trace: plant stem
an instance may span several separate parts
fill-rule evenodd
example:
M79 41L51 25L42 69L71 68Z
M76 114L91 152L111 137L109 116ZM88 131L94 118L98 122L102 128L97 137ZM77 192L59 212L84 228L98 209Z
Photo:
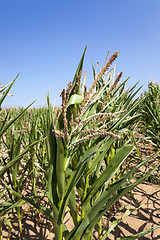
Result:
M57 240L62 240L63 238L63 224L64 223L60 222L59 229L59 239ZM61 211L62 203L63 203L63 199L60 200L59 209L59 213Z
M18 207L17 210L18 219L20 232L20 239L23 240L23 236L22 227L22 222L21 221L22 217L20 211L20 207Z
M83 201L84 201L87 194L87 191L89 179L89 175L88 173L86 177L85 188L83 197ZM82 212L81 218L82 220L85 216L85 209L83 209ZM88 171L90 167L90 162L89 162L86 172L88 172Z
M101 239L102 229L102 227L101 218L98 223L98 235L99 239Z
M0 219L0 240L3 240L2 231L2 219Z

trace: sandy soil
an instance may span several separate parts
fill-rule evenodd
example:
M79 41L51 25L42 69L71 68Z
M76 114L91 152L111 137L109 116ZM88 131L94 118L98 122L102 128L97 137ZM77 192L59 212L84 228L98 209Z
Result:
M109 235L106 239L109 240L115 240L119 237L132 235L145 230L151 227L156 227L154 226L160 225L160 184L155 184L148 182L146 182L134 188L132 192L133 196L128 194L120 200L119 206L126 206L123 211L115 215L111 220L110 225L115 219L119 219L123 214L126 209L139 208L117 225L117 226ZM32 208L26 204L25 207L26 211L24 213L22 221L23 227L23 234L24 240L34 240L38 239L43 240L50 240L54 238L52 226L50 222L40 214L36 215ZM10 239L13 240L19 240L20 238L18 228L18 221L16 217L11 219L13 224L12 233ZM139 144L143 158L152 154L154 150L152 146L149 144L144 145L143 143ZM160 229L158 229L142 237L138 239L142 240L147 240L152 239L156 240L160 239ZM66 214L65 222L69 230L73 228L73 224L70 219L69 214ZM3 224L3 239L7 239L8 231L7 226ZM106 221L107 215L103 217L103 223L107 222ZM98 239L96 232L94 239ZM138 138L142 137L139 134L137 137ZM155 164L157 160L154 161L153 164Z
M130 215L123 220L106 239L110 240L114 240L121 236L129 236L148 229L148 228L153 227L160 225L160 186L146 182L142 184L141 184L132 191L134 198L129 195L123 197L121 201L120 200L121 205L128 205L126 209L132 209L141 206L141 208L140 209L135 211ZM148 234L143 237L139 238L141 240L158 239L156 240L160 239L160 229L157 229L151 233ZM112 220L119 219L122 215L122 213L120 213Z

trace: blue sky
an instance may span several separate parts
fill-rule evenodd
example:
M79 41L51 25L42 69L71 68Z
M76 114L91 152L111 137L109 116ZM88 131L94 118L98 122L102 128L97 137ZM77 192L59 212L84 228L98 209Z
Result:
M13 80L18 73L21 73L10 92L15 95L6 99L3 106L21 106L25 107L36 99L35 107L40 107L46 105L46 94L50 88L50 99L52 103L56 98L56 105L60 105L60 94L63 88L67 86L68 82L72 80L82 54L86 45L87 47L83 71L87 70L87 84L89 88L93 81L92 70L92 62L96 68L97 61L99 61L101 68L104 64L108 49L112 55L115 51L120 51L119 57L116 61L116 73L123 71L123 80L130 76L128 86L133 86L133 84L140 80L139 86L143 84L143 90L147 89L147 85L149 81L153 80L160 83L160 0L101 0L97 1L91 0L67 0L63 1L45 0L0 0L0 81L3 85Z

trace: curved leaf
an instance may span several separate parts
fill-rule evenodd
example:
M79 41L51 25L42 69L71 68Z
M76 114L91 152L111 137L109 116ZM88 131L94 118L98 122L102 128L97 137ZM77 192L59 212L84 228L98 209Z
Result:
M71 105L77 104L81 104L82 103L84 98L80 95L76 94L75 94L71 96L68 102L67 107L69 107Z
M157 227L152 227L140 233L135 234L135 235L125 237L121 237L117 239L119 240L134 240L139 238L155 230L156 229L160 228L160 226L155 226Z

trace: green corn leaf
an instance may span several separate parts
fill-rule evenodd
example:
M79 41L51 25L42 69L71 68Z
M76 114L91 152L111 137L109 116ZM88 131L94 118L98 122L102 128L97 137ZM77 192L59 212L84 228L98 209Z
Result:
M1 217L9 213L13 208L17 208L23 206L23 205L25 202L25 201L21 199L22 200L18 200L16 203L12 204L14 203L8 205L8 208L6 205L3 211L2 209L0 213L0 217Z
M77 219L76 204L76 197L75 190L74 187L70 193L69 201L68 203L70 211L70 213L74 223L75 224L77 223ZM66 171L66 185L68 182L68 180L72 173L72 170L69 168L67 168Z
M5 188L3 188L0 192L0 201L2 199L5 194Z
M119 180L111 186L110 186L108 190L102 193L98 200L96 201L94 205L88 212L85 217L82 221L80 225L71 232L68 236L67 240L70 239L77 239L73 237L75 236L78 237L84 230L81 229L86 229L86 231L85 235L89 234L92 230L93 228L106 211L114 204L123 196L132 189L140 183L149 177L148 176L159 166L157 166L149 172L140 179L135 182L127 187L126 188L122 188L116 195L112 196L116 191L128 183L129 173L124 176L123 177L123 178ZM130 171L130 175L134 172L135 172L135 168L134 171ZM139 164L139 167L143 165L141 164L143 163ZM76 236L76 231L79 234L77 235ZM81 231L78 231L78 227L79 229Z
M115 227L126 217L136 210L138 209L136 208L134 209L127 209L121 218L113 221L110 227L102 237L101 240L105 240L109 233L113 230L114 230Z
M0 180L7 171L7 170L19 161L20 161L25 154L35 145L41 141L45 139L41 139L41 140L35 142L26 147L23 151L19 154L11 161L4 166L0 171Z
M58 191L60 199L61 200L62 200L65 192L65 153L63 143L61 138L57 138L57 154L56 165L57 179L57 183Z
M49 139L47 139L47 148L49 164L48 184L48 191L47 195L50 201L50 203L56 205L57 209L58 207L58 201L57 184L57 179L56 164L57 146L56 138L55 137L52 132L53 127L54 128L53 124L53 120L52 111L51 105L49 100L49 96L47 96L48 108L48 112L47 116L48 122L48 129L49 133L46 134L49 134Z
M140 90L142 87L142 86L137 89L139 90L136 90L133 94L133 89L135 88L138 83L138 81L132 89L129 89L129 92L131 92L129 96L128 96L126 101L125 102L124 108L127 108L127 110L130 103L132 104L132 100L135 96Z
M43 214L53 223L54 223L54 221L53 212L49 209L46 207L39 204L39 201L36 201L26 197L23 197L21 196L23 200L24 200L29 203L37 209Z
M66 186L65 194L62 205L61 211L59 217L62 220L65 213L65 210L69 200L70 195L74 187L82 176L82 174L85 168L87 163L92 159L95 154L97 149L99 148L100 144L99 144L96 146L92 147L87 151L85 153L81 158L75 169L73 171Z
M154 120L157 125L159 124L159 123L157 119L155 113L154 115L154 111L151 107L151 106L146 105L147 110L150 115L151 115L152 121Z
M139 238L144 236L149 233L155 230L156 229L160 228L160 226L155 226L157 227L152 227L140 233L135 234L131 236L123 237L118 238L118 240L132 240L139 239Z
M88 231L87 232L86 234L89 234L92 230L95 225L99 220L101 216L100 214L101 212L104 208L104 206L106 203L107 201L107 205L105 207L105 211L106 213L107 209L115 203L117 195L116 196L111 198L111 197L115 192L121 186L122 182L122 180L115 184L111 187L110 187L108 191L103 192L99 198L92 207L93 208L87 209L88 211L85 216L80 223L78 227L71 232L68 237L67 240L71 240L71 239L75 240L79 238L84 230Z
M113 185L114 186L110 187L108 191L104 192L98 200L91 209L89 209L84 218L78 227L74 229L71 232L67 237L67 240L72 239L76 240L77 239L78 239L82 232L87 228L88 228L88 233L91 232L92 228L98 221L99 216L98 213L103 207L108 199L114 194L116 190L120 188L124 179L120 180L122 181L118 181L118 183ZM116 164L115 166L116 161L122 162L124 159L130 152L133 148L134 147L130 145L126 147L128 148L124 148L120 151L119 149L118 156L116 153L116 158L112 158L113 162L111 165L112 160L110 163L110 168L111 168L113 164L114 168L115 171L116 167ZM99 180L101 177L97 180L96 181L99 185L97 189L103 184L108 177L108 173L104 171L102 180ZM88 198L82 206L82 209L87 206L87 204L90 198L90 193L89 191ZM115 202L114 199L109 202L108 201L107 209ZM89 230L88 226L92 221L93 226L91 224L91 228ZM95 183L94 185L93 190L97 187ZM95 194L97 191L97 190L93 193ZM128 150L128 151L126 154L125 152ZM123 154L123 155L120 154L124 153ZM120 158L121 160L118 159ZM105 175L105 180L104 178Z
M125 87L125 85L130 78L131 77L126 78L121 84L120 82L116 89L116 91L120 91L120 96L122 94Z
M140 114L137 115L135 115L123 121L122 129L123 128L127 128L128 126L129 125L136 122L134 121L140 118Z
M103 144L101 148L96 152L96 155L93 159L90 165L90 167L88 171L88 173L90 173L98 163L101 159L103 160L107 152L115 140L111 138L108 140L107 141L107 142Z
M43 214L51 221L54 222L53 213L47 208L41 205L40 205L38 201L32 199L33 197L32 198L26 197L24 197L19 193L10 188L3 180L1 180L5 186L10 192L10 193L14 195L20 199L22 199L17 202L18 203L15 203L15 206L17 206L16 204L17 204L21 203L19 204L23 203L21 202L22 200L27 202L29 203L37 209Z
M131 136L134 143L135 144L137 153L141 160L142 161L143 161L142 157L140 153L139 149L134 136L132 131L128 130L128 131Z
M8 128L20 118L26 111L35 101L33 102L26 108L17 116L13 119L12 119L4 125L0 132L0 137L6 132Z
M49 199L52 204L56 205L57 209L58 208L58 204L59 200L58 201L57 184L57 175L58 173L56 171L56 162L57 148L57 144L55 136L52 133L52 126L51 124L49 135L48 151L49 157L49 162L50 164L49 169L48 186L48 191L47 195Z
M72 83L71 93L70 95L71 97L73 95L72 91L74 88L76 82L77 76L82 69L83 67L83 63L85 54L87 47L88 46L86 46L81 59L76 72Z
M102 186L105 182L106 187L108 185L110 181L121 165L126 158L130 153L132 151L133 147L132 145L126 145L120 149L109 163L109 164L106 169L103 173L93 184L87 196L85 201L82 206L82 210L87 205L90 200L97 192Z
M128 113L126 113L117 121L107 130L109 131L113 130L112 131L118 128L119 128L119 126L123 125L123 121L127 120L126 119L133 111L138 105L139 103L140 105L140 100L138 101L136 101L132 107L126 112Z
M2 93L11 83L12 85L12 83L14 80L13 81L4 86L0 89L0 93Z
M14 80L2 89L1 88L1 92L7 88L5 87L8 87L6 91L5 91L0 99L0 110L1 108L2 103L6 97L12 86L18 77L20 75L18 74Z
M77 216L78 212L77 214L76 203L76 195L74 190L73 188L70 194L69 203L70 212L74 223L75 224L77 224Z
M76 94L75 94L71 96L67 104L67 108L68 107L71 105L77 104L81 104L82 103L84 98L80 95Z
M147 179L158 166L157 166L154 168L140 179L126 187L121 189L117 194L113 195L116 191L116 190L120 189L121 186L123 186L123 182L128 182L128 180L125 175L124 178L121 180L119 180L114 184L106 191L102 193L98 200L96 201L94 205L88 212L84 218L78 226L69 233L66 240L76 240L81 235L84 230L86 231L86 234L84 235L89 235L93 228L106 211L114 204L123 196L130 191L136 186L140 183Z
M27 170L29 165L32 160L32 158L29 158L29 159L26 164L25 168L24 168L22 173L21 176L21 177L17 185L17 189L18 189L22 188L24 181L25 183L28 177L28 175L25 177Z

